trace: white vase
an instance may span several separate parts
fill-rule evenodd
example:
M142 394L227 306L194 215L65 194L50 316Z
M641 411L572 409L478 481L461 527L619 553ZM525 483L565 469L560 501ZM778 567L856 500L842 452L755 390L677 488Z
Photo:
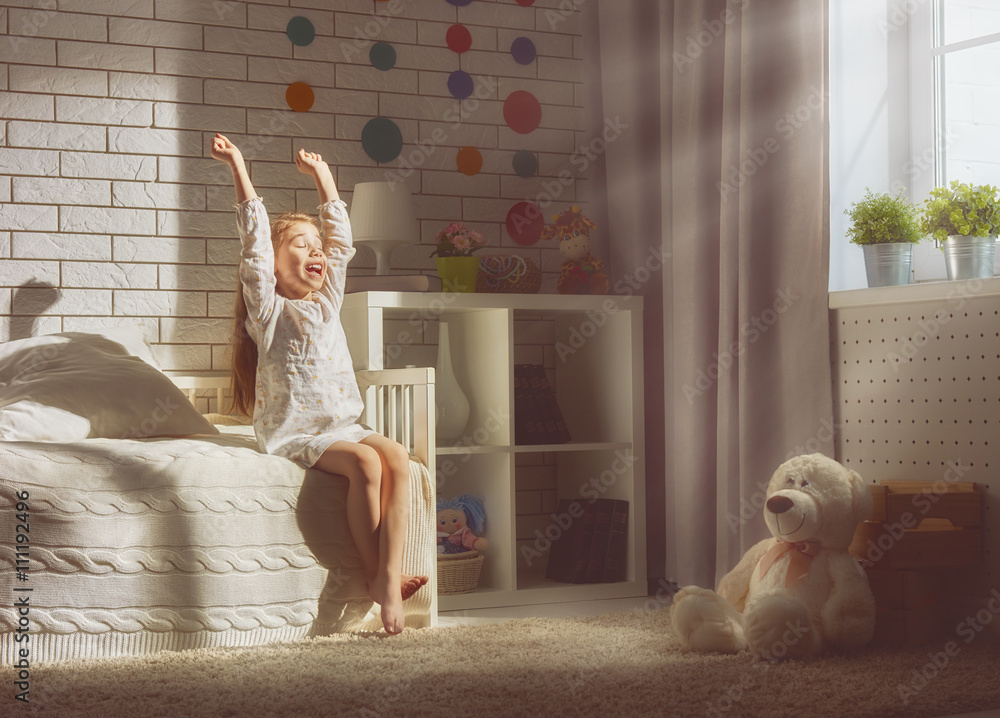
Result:
M457 381L452 365L451 351L448 331L450 326L444 321L439 321L438 355L435 375L436 431L438 442L451 442L462 436L470 415L470 405L468 400Z

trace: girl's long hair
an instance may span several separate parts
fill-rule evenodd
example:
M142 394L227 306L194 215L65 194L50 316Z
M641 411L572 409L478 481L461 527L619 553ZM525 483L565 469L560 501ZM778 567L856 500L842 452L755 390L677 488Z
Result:
M232 403L230 412L252 417L256 398L255 391L258 356L257 344L246 328L248 311L241 281L238 276L235 302L233 335L232 339L231 384ZM305 223L318 227L316 220L305 213L289 212L277 216L271 222L271 239L274 252L278 250L284 240L285 234L290 227L296 224Z

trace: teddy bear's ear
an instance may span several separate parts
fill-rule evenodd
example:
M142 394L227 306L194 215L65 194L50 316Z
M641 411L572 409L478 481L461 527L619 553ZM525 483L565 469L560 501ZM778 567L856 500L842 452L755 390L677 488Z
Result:
M853 514L859 522L864 520L871 512L873 507L873 501L870 489L864 479L855 470L848 470L852 491Z

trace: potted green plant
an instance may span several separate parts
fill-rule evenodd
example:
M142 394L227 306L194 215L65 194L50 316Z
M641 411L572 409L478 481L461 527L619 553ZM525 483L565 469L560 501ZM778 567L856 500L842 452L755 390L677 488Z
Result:
M866 194L860 202L853 203L850 210L844 210L851 220L851 225L847 232L851 242L863 246L868 286L873 287L909 284L912 262L912 247L924 237L920 224L918 209L904 195L902 190L894 197L886 193L874 193L866 187Z
M973 185L953 180L948 188L934 187L925 203L922 224L925 233L933 236L944 252L948 279L968 279L993 277L997 235L1000 231L1000 204L997 187L989 185Z
M431 256L437 256L436 262L439 276L446 291L463 292L474 292L479 268L479 258L471 254L484 246L484 239L480 233L467 227L463 222L453 222L436 235L437 244Z

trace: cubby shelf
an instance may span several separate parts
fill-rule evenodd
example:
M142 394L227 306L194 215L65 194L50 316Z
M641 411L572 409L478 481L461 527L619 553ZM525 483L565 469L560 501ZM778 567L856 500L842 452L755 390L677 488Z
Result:
M438 323L447 321L455 376L470 402L470 418L464 438L436 446L437 491L446 496L469 492L484 497L489 522L485 534L490 543L476 592L439 597L441 611L646 595L641 298L620 296L519 295L370 292L346 295L341 315L356 370L436 365ZM629 501L626 580L612 583L559 583L544 579L548 548L543 537L553 532L558 499L589 500L596 495ZM543 364L572 437L570 443L527 445L514 443L514 365L520 363ZM519 498L534 497L531 510L518 512Z

